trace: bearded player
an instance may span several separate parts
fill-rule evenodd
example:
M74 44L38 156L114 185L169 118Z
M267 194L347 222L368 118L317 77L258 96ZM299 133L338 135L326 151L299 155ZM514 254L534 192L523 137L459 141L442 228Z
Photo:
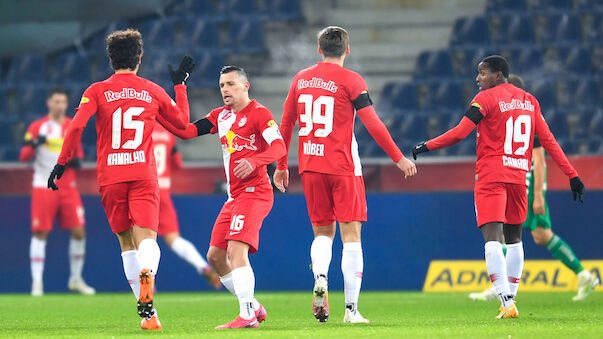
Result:
M169 66L172 79L179 78L175 90L179 107L161 87L136 75L140 64L143 51L142 37L137 30L115 31L107 37L107 53L115 73L106 80L90 85L84 93L76 114L67 131L61 153L55 166L48 179L48 187L57 190L55 179L60 179L65 171L65 166L72 157L85 125L92 116L96 113L97 149L97 169L101 200L111 228L119 240L125 275L138 301L138 314L142 317L141 328L155 330L162 329L153 303L154 283L160 259L160 249L156 241L159 216L159 188L151 134L154 128L157 117L162 117L176 126L185 127L189 118L185 81L195 65L190 57L185 57L176 71Z
M20 161L27 162L33 159L34 171L32 185L31 222L32 236L30 244L30 261L32 280L31 296L43 296L43 275L45 260L46 244L49 233L52 229L54 220L58 217L59 224L62 229L68 229L71 235L69 247L70 277L68 281L68 289L89 295L95 294L95 289L87 285L82 277L82 273L85 256L85 247L84 210L79 193L76 186L75 169L79 168L83 154L81 143L78 143L75 156L67 165L64 177L56 182L62 191L54 192L46 190L46 176L56 162L59 155L65 133L72 120L65 116L68 104L68 96L66 90L59 88L54 88L48 93L47 100L48 115L31 123L25 136L25 144L21 150Z
M432 150L453 145L466 137L477 127L475 203L477 222L485 241L485 257L487 271L502 303L498 318L515 318L519 315L515 301L523 269L524 255L521 239L522 224L526 219L527 210L526 175L531 166L532 152L534 136L538 136L541 143L561 169L569 178L574 200L578 198L583 202L584 186L576 171L569 162L554 137L544 119L538 102L534 96L508 83L509 67L505 58L495 55L484 58L479 64L476 81L480 91L474 98L464 117L457 126L440 136L414 147L413 156ZM501 244L506 241L507 250L506 259Z
M361 226L367 219L367 205L358 148L354 134L354 120L357 113L372 136L407 178L417 173L414 163L404 157L373 108L366 83L360 75L343 67L345 57L350 53L348 32L341 27L329 26L318 33L318 52L323 56L323 61L298 73L293 79L284 108L281 131L288 148L295 123L299 120L299 167L309 215L314 233L314 239L310 251L315 282L313 292L313 314L319 322L327 322L329 315L328 294L328 272L332 255L332 244L338 221L343 245L341 267L344 279L345 307L344 323L369 323L358 311L358 302L363 272L363 257L361 243ZM289 175L286 155L279 160L274 176L274 184L283 192L288 185Z
M178 169L182 168L182 157L176 146L176 138L163 127L159 124L156 124L152 134L154 146L154 154L157 165L157 170L160 199L159 218L158 235L162 236L166 243L177 255L195 268L197 272L205 278L216 290L222 286L219 277L207 262L203 258L193 243L181 236L179 229L178 218L172 201L170 192L171 188L171 175L172 169Z
M547 174L544 148L536 136L533 144L532 161L532 166L526 177L528 188L528 209L526 221L522 224L523 228L529 229L536 244L544 247L551 252L554 257L558 259L567 267L575 273L578 279L578 294L571 299L577 301L584 300L596 286L600 284L599 279L594 275L583 267L579 259L575 254L570 246L560 237L551 230L551 222L548 205L545 198L547 189L546 180ZM495 288L493 287L479 293L470 293L469 297L474 300L490 300L498 298ZM509 74L508 82L519 88L524 89L525 85L522 79L518 75Z
M236 66L224 66L220 73L219 86L225 106L214 109L205 117L187 126L184 130L175 128L167 123L161 123L172 133L182 138L187 139L210 133L219 135L222 146L226 178L228 183L228 198L218 216L213 228L207 258L213 268L217 271L224 286L238 298L240 309L239 316L233 321L217 327L215 329L248 328L256 328L267 316L266 309L254 298L255 280L254 273L250 265L248 254L257 252L259 248L259 233L263 220L269 213L273 204L273 190L267 174L267 165L276 161L286 153L285 145L271 112L258 102L249 98L250 84L245 70Z

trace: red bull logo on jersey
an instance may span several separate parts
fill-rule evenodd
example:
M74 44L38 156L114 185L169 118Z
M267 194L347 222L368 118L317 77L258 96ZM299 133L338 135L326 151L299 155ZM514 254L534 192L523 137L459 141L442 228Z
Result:
M522 102L518 99L514 99L510 102L505 102L501 101L498 103L501 112L505 112L506 111L519 109L521 110L534 111L535 106L531 104L532 103L528 100L524 101L526 102Z
M311 80L306 80L302 79L298 80L298 90L299 90L310 87L311 88L317 88L326 90L336 94L338 87L336 86L334 81L329 81L327 82L320 78L313 77Z
M243 137L230 130L221 138L222 145L231 154L237 151L242 151L243 149L247 149L255 151L258 148L254 145L255 141L255 134L250 135L248 138Z
M103 93L107 102L110 102L118 100L127 99L132 99L144 101L151 104L152 98L148 92L144 90L138 92L134 89L130 88L124 88L119 92L107 91Z

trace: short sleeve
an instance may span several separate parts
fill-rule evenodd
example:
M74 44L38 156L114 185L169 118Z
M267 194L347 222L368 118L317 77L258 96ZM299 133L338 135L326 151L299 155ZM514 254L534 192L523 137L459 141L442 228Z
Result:
M348 82L346 85L351 101L356 100L360 95L364 93L368 93L368 87L365 81L359 73L352 72L350 77L348 78Z
M260 132L265 140L268 144L272 144L273 141L277 139L282 139L282 137L277 124L271 112L266 108L261 108L257 109L256 116L256 127Z
M209 114L208 113L205 117L214 126L210 131L211 134L215 134L218 133L218 123L217 123L219 115L223 110L223 108L213 109Z
M478 109L484 118L489 112L489 96L485 92L481 91L473 98L470 104L470 108L474 107Z

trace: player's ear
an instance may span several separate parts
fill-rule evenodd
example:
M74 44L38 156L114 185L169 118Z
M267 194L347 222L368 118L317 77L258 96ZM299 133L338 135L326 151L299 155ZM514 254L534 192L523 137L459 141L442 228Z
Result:
M323 53L320 47L318 47L318 53L321 55L323 55Z
M250 87L250 83L251 82L247 81L244 83L244 87L246 91L249 91Z
M348 44L346 48L345 54L348 55L350 54L350 45Z

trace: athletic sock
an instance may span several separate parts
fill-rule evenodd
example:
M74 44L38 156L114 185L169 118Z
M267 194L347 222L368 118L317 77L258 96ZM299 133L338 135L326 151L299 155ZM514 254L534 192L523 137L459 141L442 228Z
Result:
M43 273L45 261L45 254L46 240L42 240L32 236L30 244L30 263L31 269L32 281L42 283L43 279Z
M561 261L564 265L571 269L574 273L578 274L584 269L580 261L573 251L571 247L562 239L557 235L555 234L547 244L546 247L551 253L554 257Z
M82 279L82 271L84 263L85 255L85 246L86 242L85 239L80 239L70 238L69 248L70 270L71 278L78 279Z
M510 291L514 298L516 297L520 282L522 274L524 263L524 254L523 245L521 241L514 244L507 244L506 264Z
M140 265L141 269L149 269L156 277L157 273L161 254L160 249L156 241L150 238L146 238L140 242L138 246L138 253Z
M220 280L224 287L232 294L236 296L232 279L232 272L220 277ZM259 310L260 303L256 300L255 296L252 301L252 305L255 310Z
M505 242L503 242L502 245L503 254L506 258L507 252L507 246Z
M333 242L331 238L326 236L317 236L313 241L311 247L311 251L312 269L315 279L322 275L328 278L328 272L330 264L332 257L332 244Z
M232 280L235 293L239 301L240 307L240 312L239 316L244 319L249 320L255 317L255 314L253 305L255 281L254 273L251 266L243 266L232 270Z
M490 278L500 298L502 303L505 308L512 304L513 300L509 285L507 273L505 257L504 257L501 243L497 241L489 241L485 243L485 255L486 267Z
M345 302L346 308L349 308L352 312L356 312L362 280L363 270L363 256L361 244L360 242L349 242L343 244L341 266L344 279L344 286Z
M127 280L137 300L139 299L140 291L140 282L139 278L141 267L138 256L138 251L134 250L129 250L121 253L124 271Z
M203 273L203 271L208 265L196 248L191 242L186 239L180 237L175 239L172 243L171 248L178 256L186 261L194 267L199 273Z

